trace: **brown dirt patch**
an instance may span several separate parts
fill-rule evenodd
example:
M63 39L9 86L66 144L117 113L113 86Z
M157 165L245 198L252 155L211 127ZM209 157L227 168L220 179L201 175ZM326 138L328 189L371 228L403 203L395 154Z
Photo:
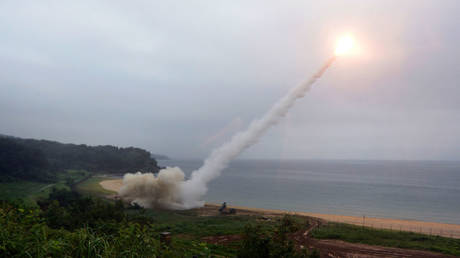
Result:
M321 257L354 257L358 258L365 257L415 257L419 258L438 257L453 257L447 255L425 251L395 248L352 243L350 243L338 240L318 240L309 238L298 242L296 242L298 248L307 248L311 250L315 249L319 251Z
M118 192L122 185L122 180L120 179L114 179L110 180L106 180L102 181L99 183L104 189L115 192Z
M242 235L234 234L236 235L231 235L213 236L209 236L201 238L202 241L212 244L227 245L228 245L234 242L238 241L242 239Z

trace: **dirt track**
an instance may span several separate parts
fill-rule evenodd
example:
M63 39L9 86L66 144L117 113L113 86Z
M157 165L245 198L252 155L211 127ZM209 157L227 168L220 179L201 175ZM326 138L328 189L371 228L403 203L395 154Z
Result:
M409 231L418 233L422 233L430 235L437 235L455 238L460 238L460 225L441 223L410 220L403 220L380 218L372 218L366 217L364 220L364 225L370 227L375 228L390 229L404 231ZM363 226L363 217L358 217L326 214L322 214L305 212L292 212L288 211L264 209L244 207L235 206L231 206L231 208L236 208L239 212L239 214L260 214L269 216L274 215L290 214L317 218L333 222L339 222ZM217 215L213 211L209 211L211 207L218 207L221 205L213 204L206 204L205 207L198 209L198 212L204 214L208 213L211 215Z
M309 250L317 249L320 253L321 257L352 257L356 258L373 257L418 257L422 258L435 257L453 257L442 254L432 252L415 250L368 245L362 244L350 243L338 240L320 240L311 238L310 233L314 228L323 223L327 223L325 220L309 217L311 225L308 229L296 232L289 237L294 241L297 249L307 248ZM215 244L227 245L231 243L242 239L242 235L224 235L222 236L211 236L202 238L203 241ZM218 205L207 204L204 208L194 209L200 216L215 216L219 215L218 209ZM283 214L275 211L261 213L256 211L240 209L237 209L237 215L262 215L265 217L278 217Z
M369 227L376 228L391 229L404 231L408 231L455 238L460 238L460 225L443 223L429 222L410 220L403 220L382 218L362 217L327 214L323 214L304 212L296 212L277 210L264 209L245 207L231 206L245 213L271 215L290 214L320 218L329 221L336 222L340 222L362 226L364 221L364 225ZM115 179L113 180L107 180L100 182L101 186L106 189L111 191L118 192L122 184L122 179ZM204 213L209 212L205 205L200 212ZM216 207L216 204L208 204L206 205Z
M453 257L445 255L426 251L412 250L368 245L360 244L349 243L337 240L321 240L309 239L304 242L304 246L308 247L309 249L314 248L320 251L321 257L415 257L419 258L438 257Z
M354 257L358 258L365 257L418 257L422 258L435 257L453 257L442 254L425 251L413 250L380 246L376 246L354 243L350 243L338 240L320 240L311 238L308 234L308 232L298 232L292 236L297 248L306 248L310 250L317 249L320 253L321 257Z
M425 251L412 250L350 243L337 240L321 240L310 238L309 233L314 227L327 221L339 221L354 224L363 225L358 222L362 218L346 216L340 216L299 212L292 212L232 206L228 207L237 209L237 215L261 215L268 219L286 214L305 216L311 219L312 225L309 229L292 234L291 239L295 242L297 249L306 248L310 250L317 249L320 253L322 257L354 257L358 258L371 257L451 257L446 255ZM226 245L242 239L242 235L226 235L222 236L211 236L202 238L202 240L209 243ZM415 228L424 226L427 227L439 226L445 230L457 230L460 234L460 225L453 225L447 224L412 221L400 221L402 223L407 223ZM206 204L204 207L193 210L200 216L219 216L218 209L221 205L213 204ZM117 191L121 186L121 180L109 180L101 182L101 186L108 190ZM367 218L368 221L374 219L374 223L389 222L392 226L399 221L382 219Z

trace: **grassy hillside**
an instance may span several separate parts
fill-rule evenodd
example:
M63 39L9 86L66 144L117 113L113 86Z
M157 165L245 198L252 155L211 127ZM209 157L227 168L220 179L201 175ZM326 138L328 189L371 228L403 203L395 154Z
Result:
M35 182L23 181L12 182L4 183L0 182L0 199L9 200L19 199L23 199L28 205L33 205L33 201L34 197L40 195L40 193L50 186L51 184Z
M14 137L6 137L0 135L0 182L20 180L32 181L49 182L55 181L57 175L61 173L65 170L83 170L100 173L113 173L117 174L129 172L135 172L139 171L158 172L159 168L155 159L151 157L151 153L143 149L132 147L122 148L108 145L102 146L90 146L82 144L65 144L53 141L29 139L25 139Z
M48 182L48 183L29 181L21 180L9 182L0 182L0 200L14 200L21 199L26 205L31 206L36 206L36 200L40 198L47 198L49 194L53 188L58 189L65 189L69 190L72 185L89 176L90 174L89 172L80 170L67 170L62 173L58 174L55 182Z

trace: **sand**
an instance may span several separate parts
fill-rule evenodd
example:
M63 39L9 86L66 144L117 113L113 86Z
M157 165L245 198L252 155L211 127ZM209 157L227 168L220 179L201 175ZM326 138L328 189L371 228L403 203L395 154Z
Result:
M110 180L105 180L100 182L99 184L105 189L111 191L118 192L122 185L122 180L120 179L114 179Z
M272 210L253 208L246 207L228 206L232 208L254 211L258 211L262 213L270 213L289 214L314 217L333 222L339 222L376 228L397 230L402 231L407 231L427 234L432 235L436 235L456 238L460 238L460 225L443 223L419 221L415 220L404 220L384 218L363 217L328 214L324 214L305 212L292 211Z
M339 215L304 212L291 211L275 210L255 208L228 205L229 208L234 208L238 210L249 211L263 215L268 214L290 214L314 217L333 222L340 222L357 225L363 225L368 227L388 229L404 231L408 231L428 234L431 235L437 235L456 238L460 238L460 225L455 224L451 224L410 220L405 220L382 218L362 217ZM118 192L122 185L122 179L115 179L113 180L105 180L99 183L105 189ZM211 206L219 206L216 204L208 204Z

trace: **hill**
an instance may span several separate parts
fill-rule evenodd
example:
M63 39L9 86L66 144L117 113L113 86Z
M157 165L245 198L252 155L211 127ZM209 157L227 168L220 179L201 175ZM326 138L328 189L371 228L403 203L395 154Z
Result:
M31 148L21 144L13 138L0 137L0 181L10 181L14 179L27 179L35 181L45 181L53 178L53 172L48 161L43 153L39 150L35 148Z
M53 174L65 170L84 170L92 172L118 174L141 171L144 172L158 172L159 168L155 159L151 157L151 153L143 149L132 147L122 148L110 145L100 146L94 146L71 144L66 144L54 141L45 140L27 139L0 135L0 176L3 180L8 179L15 178L27 180L45 180L51 178Z

